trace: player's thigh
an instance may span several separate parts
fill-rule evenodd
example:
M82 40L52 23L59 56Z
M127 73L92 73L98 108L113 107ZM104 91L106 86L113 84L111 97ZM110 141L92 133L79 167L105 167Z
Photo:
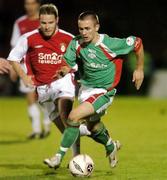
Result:
M91 103L85 101L85 102L82 103L75 108L73 109L69 115L69 119L75 121L79 121L86 118L87 117L93 114L94 114L94 109Z
M36 103L37 99L37 96L35 91L30 92L26 93L26 98L29 105Z
M48 115L49 115L49 119L52 121L56 119L59 115L57 108L57 104L56 106L55 103L51 101L47 101L43 102L39 102L40 106L46 111L47 111Z

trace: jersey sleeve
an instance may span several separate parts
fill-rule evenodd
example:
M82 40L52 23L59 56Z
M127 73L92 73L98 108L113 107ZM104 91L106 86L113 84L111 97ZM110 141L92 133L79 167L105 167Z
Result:
M10 44L12 48L15 46L17 41L21 35L20 32L17 22L18 21L16 21L13 26L12 36L11 37Z
M13 48L9 54L8 58L7 59L11 61L15 61L20 62L26 54L28 49L28 45L27 38L25 35L22 35L17 42L16 46Z
M141 38L137 38L134 36L130 36L126 38L111 38L110 41L112 45L111 50L115 50L113 51L116 52L117 57L119 55L125 55L131 52L131 51L135 51L136 49L136 44L138 44L139 47L139 43L135 43L137 42L135 41L139 41L137 40Z
M77 70L76 55L76 41L74 40L72 40L69 44L67 48L66 52L63 57L63 58L70 67L72 69L73 69Z

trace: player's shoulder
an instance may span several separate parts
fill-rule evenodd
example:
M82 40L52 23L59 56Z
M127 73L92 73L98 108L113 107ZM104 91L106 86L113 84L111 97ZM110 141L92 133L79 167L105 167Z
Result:
M26 38L33 37L38 34L39 34L39 29L35 29L35 30L28 32L22 35L22 36Z
M27 19L27 15L23 15L21 16L18 18L17 18L15 22L18 23L25 21Z
M59 29L59 33L63 35L64 36L66 36L72 38L74 37L74 35L62 29Z

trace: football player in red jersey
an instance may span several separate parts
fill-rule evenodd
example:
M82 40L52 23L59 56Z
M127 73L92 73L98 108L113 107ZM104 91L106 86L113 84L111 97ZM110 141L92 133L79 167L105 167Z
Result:
M21 36L18 41L15 47L11 51L7 59L10 60L13 67L19 76L23 81L25 86L32 89L36 89L38 97L38 102L48 111L51 122L52 121L56 124L60 131L63 132L66 125L65 119L67 119L67 117L72 108L73 101L75 96L75 92L74 77L73 73L69 73L61 79L58 79L58 77L55 77L55 72L61 68L62 64L62 57L65 52L68 45L72 39L73 35L63 30L59 29L58 24L58 11L55 5L51 4L45 4L40 7L39 16L40 24L40 28L27 33ZM28 69L28 73L26 74L21 67L20 63L22 59L28 53L28 59L26 62ZM72 152L77 154L79 152Z
M28 115L31 121L32 125L32 133L27 137L30 139L36 138L40 138L48 136L50 132L50 122L47 111L46 110L39 107L37 102L36 95L35 91L25 86L22 80L20 78L20 84L19 89L22 93L26 94L26 98L28 106ZM11 40L11 47L13 48L16 44L20 36L26 33L38 28L39 26L39 14L40 0L24 0L24 5L26 13L26 14L17 19L14 24L13 29ZM27 72L27 68L25 64L26 59L28 59L28 55L26 55L22 60L22 68L23 68L25 72ZM11 80L16 81L17 79L17 75L14 70L13 72L11 69L10 74ZM40 110L44 111L43 112L43 128L44 130L42 131L40 119Z

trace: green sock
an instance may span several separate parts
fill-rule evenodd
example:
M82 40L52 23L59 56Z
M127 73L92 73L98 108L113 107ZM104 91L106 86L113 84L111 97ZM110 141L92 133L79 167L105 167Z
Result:
M102 122L100 122L98 127L99 128L95 130L97 131L92 132L91 137L97 142L104 145L106 150L106 153L107 155L111 153L114 149L114 145L111 139L107 130Z
M72 145L76 140L78 138L79 134L79 128L77 127L67 127L64 131L63 136L61 142L61 146L59 151L57 152L62 155L62 157L64 156L66 152Z

